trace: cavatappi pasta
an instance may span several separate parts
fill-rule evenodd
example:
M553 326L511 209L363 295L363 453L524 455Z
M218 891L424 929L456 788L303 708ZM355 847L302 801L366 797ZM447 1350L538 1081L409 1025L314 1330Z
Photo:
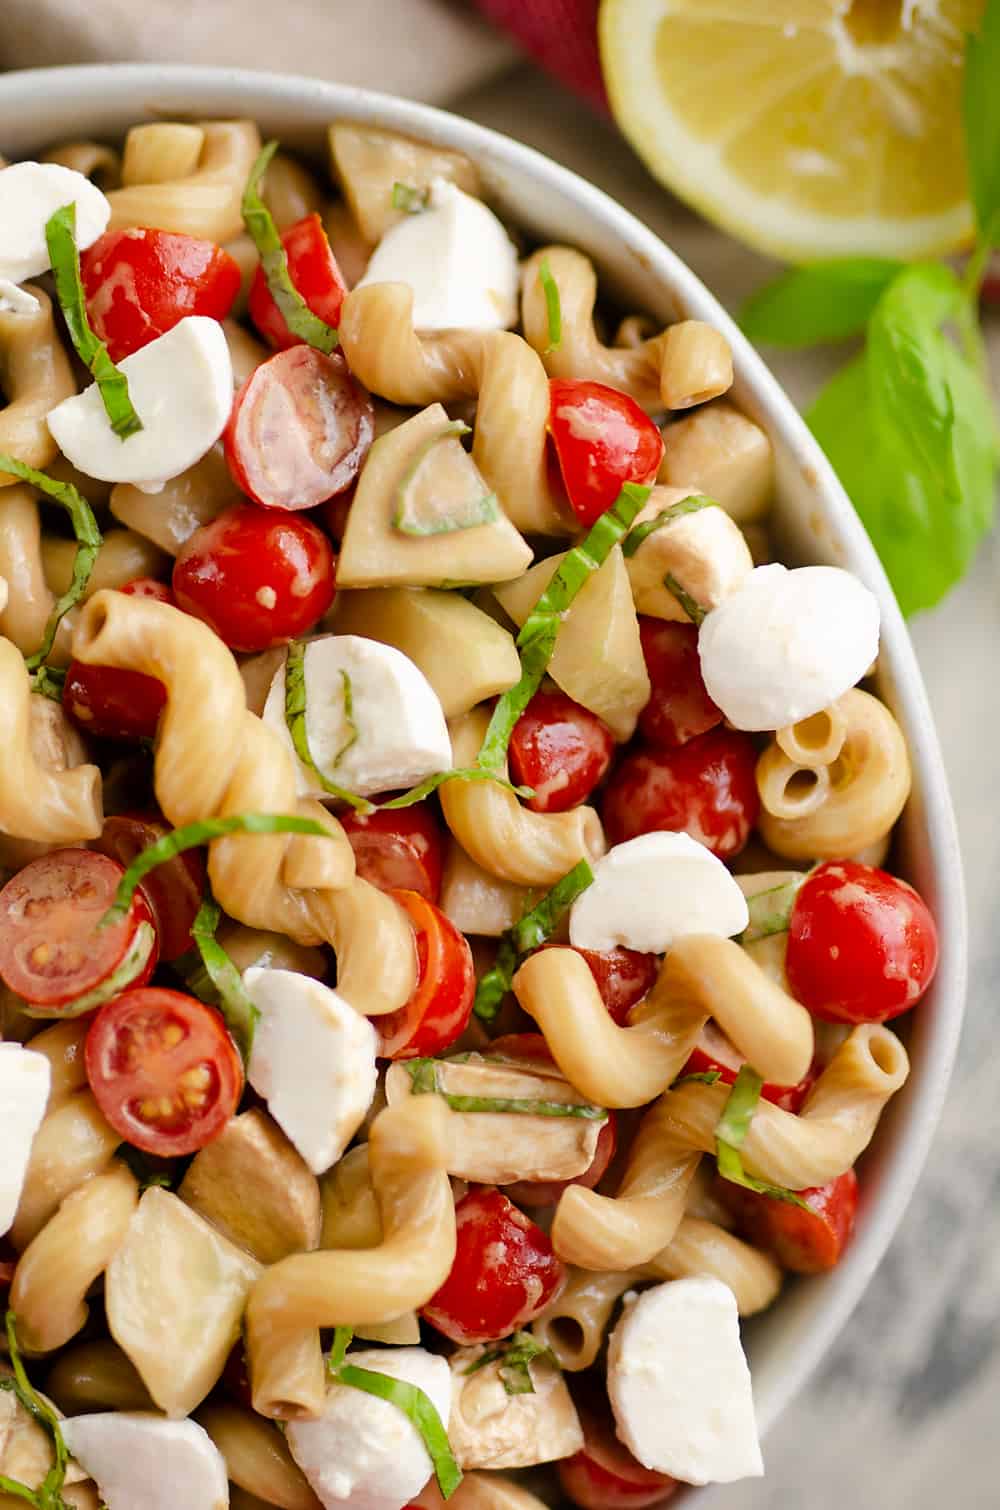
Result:
M867 680L879 648L875 601L843 571L774 565L766 529L775 471L768 435L732 404L733 360L723 335L695 319L660 329L641 311L608 323L593 262L573 246L539 246L523 259L463 155L344 121L331 125L328 166L267 149L251 120L138 123L120 144L70 140L0 172L0 220L24 249L0 266L0 1289L7 1294L7 1346L64 1417L47 1432L0 1379L0 1476L30 1500L54 1462L52 1432L66 1436L65 1503L116 1510L327 1509L344 1504L538 1510L541 1502L501 1470L555 1463L563 1497L594 1510L594 1477L640 1454L643 1493L713 1476L694 1462L663 1372L680 1332L640 1337L658 1438L643 1447L621 1383L647 1295L682 1295L719 1390L746 1391L734 1322L775 1302L786 1274L832 1268L852 1237L860 1159L909 1063L889 1020L918 1002L936 968L935 924L913 888L880 868L911 786L903 732ZM88 324L106 351L85 388L60 304L77 281ZM760 1471L753 1432L736 1446L742 1474Z

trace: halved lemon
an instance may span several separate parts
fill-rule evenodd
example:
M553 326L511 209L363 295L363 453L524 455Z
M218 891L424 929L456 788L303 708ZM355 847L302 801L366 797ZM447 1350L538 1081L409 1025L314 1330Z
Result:
M985 0L602 0L599 22L601 53L610 100L619 125L656 177L703 214L757 248L791 261L857 254L911 258L953 251L972 234L959 105L965 36L981 17Z

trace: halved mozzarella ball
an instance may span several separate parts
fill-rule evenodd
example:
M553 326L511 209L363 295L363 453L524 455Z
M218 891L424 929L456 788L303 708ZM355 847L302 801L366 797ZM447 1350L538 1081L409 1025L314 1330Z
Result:
M17 284L46 272L52 266L46 240L46 223L57 210L73 202L76 209L75 241L79 250L85 250L104 232L110 219L111 207L105 195L83 174L59 164L24 161L0 169L0 277Z
M11 1042L0 1043L0 1236L6 1234L12 1224L20 1200L34 1137L44 1115L51 1085L51 1067L46 1056Z
M96 1483L107 1510L185 1510L226 1510L229 1504L228 1474L221 1454L202 1427L190 1420L168 1420L150 1413L113 1411L72 1417L61 1422L63 1435L71 1453Z

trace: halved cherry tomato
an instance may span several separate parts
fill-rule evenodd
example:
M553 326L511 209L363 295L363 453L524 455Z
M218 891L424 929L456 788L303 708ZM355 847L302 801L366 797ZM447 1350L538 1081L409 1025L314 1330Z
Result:
M205 865L198 850L189 850L175 856L149 872L140 885L155 919L160 949L160 959L167 962L177 959L194 946L190 930L201 903L206 884ZM107 817L101 834L89 847L127 867L141 851L160 840L171 830L159 817L138 813L127 813Z
M108 995L145 982L151 976L157 960L156 931L152 912L142 891L137 889L125 918L100 929L97 925L111 905L125 869L113 858L84 849L55 850L28 863L0 891L0 976L9 988L46 1015L76 1015L97 1007Z
M509 744L510 767L514 781L534 788L535 796L527 801L527 806L534 812L562 812L584 802L609 769L615 748L614 736L600 718L556 689L537 692L514 727Z
M174 564L173 585L179 607L208 623L230 648L247 653L282 644L306 631L329 609L335 595L335 559L328 538L310 520L263 510L249 505L234 505L194 532L183 546Z
M170 989L148 987L126 992L106 1004L93 1019L85 1043L85 1062L88 1080L100 1110L114 1129L127 1141L147 1153L167 1157L191 1154L216 1138L235 1111L243 1089L243 1064L218 1012L192 997Z
M809 1209L747 1190L721 1179L715 1181L715 1189L736 1218L740 1230L749 1241L770 1251L783 1268L800 1273L817 1273L836 1267L853 1233L858 1208L858 1181L854 1170L850 1169L827 1185L796 1191Z
M604 952L580 948L576 950L587 962L610 1016L620 1026L626 1025L631 1009L648 994L658 975L660 962L656 955L633 950L622 946L616 946Z
M144 226L106 232L81 257L81 272L91 327L106 345L113 361L118 362L176 326L182 318L195 315L221 320L228 314L240 289L240 267L231 255L211 241Z
M548 428L554 444L566 492L574 512L583 525L589 526L614 503L625 481L644 485L654 480L664 454L664 443L659 430L634 399L618 390L590 380L555 379L550 382L550 410Z
M697 1043L680 1074L684 1075L716 1072L724 1085L734 1084L740 1069L746 1062L730 1039L711 1019L703 1027ZM814 1062L804 1078L794 1086L765 1083L761 1090L761 1096L786 1111L798 1114L818 1078L819 1066Z
M421 802L400 810L380 810L367 814L350 811L339 817L354 851L357 875L383 891L406 890L414 892L436 904L440 893L444 855L444 837L441 824L429 802Z
M435 905L413 890L394 890L390 893L406 911L414 931L418 970L417 985L408 1003L396 1012L373 1020L380 1037L379 1055L391 1059L406 1059L440 1053L458 1038L468 1025L475 994L475 977L471 951L464 935Z
M759 800L755 779L756 750L752 739L746 733L720 728L704 734L671 751L641 747L623 759L613 773L603 795L602 814L609 843L616 844L654 830L685 831L722 859L736 855L745 845L758 816Z
M600 1128L592 1162L585 1171L575 1177L560 1181L519 1181L502 1187L504 1194L511 1200L521 1205L536 1208L555 1206L566 1189L573 1184L592 1190L604 1175L615 1153L617 1144L617 1119L614 1111L609 1110L605 1121Z
M62 694L62 706L69 717L86 733L103 738L132 740L153 737L166 700L165 687L154 677L127 669L87 664L74 660L68 666ZM120 588L125 595L147 597L173 604L173 595L166 585L148 577L136 579Z
M639 615L640 640L652 690L650 698L639 716L639 731L651 743L668 747L680 745L714 727L722 721L724 715L709 697L702 678L698 650L698 631L695 625L661 620Z
M557 1464L561 1488L568 1499L583 1510L641 1510L669 1499L681 1485L673 1478L642 1467L616 1436L606 1406L601 1413L581 1405L579 1413L585 1444L581 1451Z
M786 964L787 976L796 998L822 1019L852 1023L882 1022L912 1008L928 988L936 972L939 950L936 922L923 899L910 884L874 867L848 860L823 863L811 872L798 891L790 918Z
M350 486L358 475L374 436L372 398L351 377L342 357L325 355L302 343L280 352L259 366L239 389L224 437L225 455L234 483L256 503L274 510L295 511L314 507Z
M341 308L347 289L318 214L313 213L288 228L281 236L292 283L311 311L335 329L339 324ZM259 333L274 349L284 349L300 343L301 339L291 333L270 292L263 268L258 266L251 283L248 302L249 314Z
M420 1314L452 1341L465 1346L499 1339L530 1323L561 1290L566 1279L564 1266L554 1252L548 1236L495 1187L473 1189L456 1206L457 1243L456 1256L448 1277Z

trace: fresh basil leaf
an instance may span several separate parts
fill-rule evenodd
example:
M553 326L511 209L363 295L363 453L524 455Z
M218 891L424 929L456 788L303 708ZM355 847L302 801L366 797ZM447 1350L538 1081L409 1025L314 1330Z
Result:
M338 344L338 332L311 310L292 280L286 252L275 222L260 194L260 182L280 144L275 139L264 146L252 167L243 195L241 209L244 224L257 249L269 291L291 334L324 354L330 354Z
M373 804L330 780L319 768L313 757L308 740L306 704L307 689L305 669L306 645L300 641L292 641L288 647L285 671L285 720L296 754L327 793L344 802L356 811L367 814L375 810ZM357 727L353 720L353 700L349 678L344 678L345 714L350 736L336 757L338 761L357 737Z
M802 872L791 880L759 892L747 898L748 924L739 937L739 942L744 945L788 930L797 894L810 872Z
M494 965L478 982L473 1011L482 1021L490 1021L495 1017L505 994L510 990L520 957L545 942L555 930L564 914L576 899L593 882L593 872L587 860L581 860L547 893L525 913L516 925L502 935Z
M522 798L534 797L534 788L517 785L504 778L478 767L456 768L436 773L426 779L417 786L389 800L373 805L378 810L397 810L411 806L430 795L445 783L453 780L474 781L494 781Z
M41 665L32 678L32 692L45 697L57 703L61 703L67 672L67 668L58 668Z
M717 1166L719 1175L727 1181L758 1194L793 1205L805 1210L809 1210L808 1204L795 1192L787 1188L778 1186L749 1175L744 1170L738 1152L728 1144L721 1143L717 1144Z
M342 1363L333 1375L338 1382L374 1395L395 1405L411 1422L420 1434L432 1463L442 1497L447 1500L459 1486L463 1476L452 1451L445 1427L431 1399L417 1386L382 1373L358 1367L349 1363Z
M687 590L671 572L664 573L663 584L675 598L690 622L697 626L701 625L708 613L708 609L690 594Z
M538 272L546 303L549 342L543 355L548 355L560 348L562 337L562 326L561 303L558 286L552 273L548 257L544 255L539 264Z
M962 113L971 198L981 239L996 244L1000 227L1000 0L987 0L978 28L967 37L962 88Z
M721 1070L710 1070L701 1072L694 1072L680 1076L671 1084L670 1089L674 1090L684 1085L695 1083L711 1085L717 1083L721 1078Z
M460 1113L518 1114L554 1118L574 1118L605 1122L608 1115L606 1109L587 1103L567 1103L531 1098L510 1098L455 1094L447 1091L441 1086L437 1070L439 1063L447 1063L431 1058L404 1061L403 1067L410 1076L414 1095L431 1093L439 1095L452 1110Z
M720 1176L726 1180L759 1193L805 1208L806 1204L795 1192L758 1179L745 1173L739 1151L747 1135L760 1099L764 1079L750 1066L744 1063L739 1072L728 1096L715 1130L717 1166Z
M433 506L421 516L413 510L413 496L418 478L425 464L440 442L452 438L459 438L469 433L471 428L460 419L442 426L424 440L406 469L395 490L395 508L392 521L393 528L405 534L420 537L457 532L495 521L501 516L496 493L489 493L464 501L458 508Z
M38 1489L34 1490L16 1480L0 1476L0 1489L36 1506L40 1510L71 1510L62 1495L69 1456L58 1418L53 1410L31 1385L24 1368L16 1335L16 1319L14 1311L7 1309L5 1320L5 1330L13 1377L0 1378L0 1389L12 1392L24 1408L52 1441L55 1460Z
M660 511L654 518L634 526L622 542L622 553L627 558L631 558L650 535L682 516L699 511L707 507L719 507L715 500L700 494L693 494Z
M210 893L206 893L191 928L191 933L205 970L213 986L223 1018L241 1053L245 1065L249 1065L255 1031L261 1014L247 992L238 969L215 937L221 915L220 909Z
M345 1326L339 1326L335 1328L333 1343L327 1361L328 1370L335 1375L343 1362L353 1337L353 1329Z
M745 335L755 343L797 348L844 340L863 331L881 295L905 265L899 262L875 258L854 258L819 262L806 267L791 269L750 297L739 313L739 323Z
M543 1358L555 1363L555 1358L550 1349L539 1343L532 1334L524 1331L518 1331L498 1347L490 1348L463 1370L463 1376L469 1376L494 1363L498 1363L498 1375L508 1395L535 1393L529 1365L537 1359Z

